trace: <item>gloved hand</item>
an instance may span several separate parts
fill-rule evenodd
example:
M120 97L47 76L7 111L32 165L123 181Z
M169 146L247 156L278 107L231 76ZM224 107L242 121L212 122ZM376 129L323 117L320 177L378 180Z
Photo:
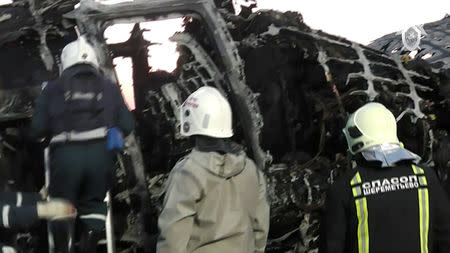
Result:
M13 248L9 246L5 246L1 247L1 252L4 253L17 253L17 251Z
M122 132L116 127L111 127L113 128L109 128L107 134L107 150L113 151L116 152L120 152L124 147L124 140Z
M66 200L60 199L52 199L52 200L45 202L37 202L37 213L39 218L44 219L52 220L70 218L74 218L76 214L76 210L72 203Z

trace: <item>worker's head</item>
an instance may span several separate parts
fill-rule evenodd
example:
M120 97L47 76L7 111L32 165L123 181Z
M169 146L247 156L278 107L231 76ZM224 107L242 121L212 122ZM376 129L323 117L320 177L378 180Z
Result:
M80 36L77 40L70 43L65 46L62 51L61 56L61 72L70 67L79 64L88 64L98 69L99 65L96 53L92 45L88 43L88 42L84 36Z
M205 86L200 88L189 96L182 105L180 109L180 115L181 127L180 131L183 136L202 135L217 138L228 138L233 135L232 124L232 113L230 105L225 97L216 88Z
M349 149L352 154L356 154L371 147L382 144L400 144L400 143L397 137L397 129L396 120L392 113L384 106L381 103L369 103L356 110L349 118L343 131L346 137Z

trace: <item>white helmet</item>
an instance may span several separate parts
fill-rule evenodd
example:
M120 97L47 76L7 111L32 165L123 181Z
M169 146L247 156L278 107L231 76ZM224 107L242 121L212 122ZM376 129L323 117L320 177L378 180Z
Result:
M99 65L97 57L94 48L89 44L84 36L80 36L77 40L70 43L65 46L62 51L61 56L61 72L70 67L74 65L82 63L89 64L98 69Z
M365 105L360 108L351 115L348 120L346 126L343 130L346 137L348 146L351 153L354 154L358 153L370 147L381 144L400 144L397 135L397 129L396 120L392 113L387 108L381 104L372 102Z
M193 93L185 100L180 109L180 115L181 127L180 131L182 136L203 135L218 138L228 138L233 135L232 124L232 113L230 105L225 97L215 88L207 86L203 86Z

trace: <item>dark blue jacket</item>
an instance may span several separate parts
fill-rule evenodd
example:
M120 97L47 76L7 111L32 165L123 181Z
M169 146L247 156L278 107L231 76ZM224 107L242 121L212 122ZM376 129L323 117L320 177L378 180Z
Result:
M50 82L43 90L41 96L37 99L33 116L31 129L33 137L50 137L60 133L73 130L78 131L84 131L106 126L107 127L117 127L122 131L124 135L128 135L134 128L134 121L130 112L124 102L119 86L102 77L91 65L81 64L66 69L57 80Z

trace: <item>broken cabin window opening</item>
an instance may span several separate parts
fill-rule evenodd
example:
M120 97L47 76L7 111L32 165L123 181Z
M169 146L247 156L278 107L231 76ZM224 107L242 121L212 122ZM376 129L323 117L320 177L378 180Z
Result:
M150 17L151 21L142 21L142 18L132 18L129 20L140 20L132 25L128 23L124 24L119 22L126 20L113 20L106 22L110 24L104 31L104 36L108 45L112 52L113 57L117 57L121 56L126 57L139 58L140 66L138 72L144 74L144 69L147 68L147 73L160 71L173 72L178 68L183 71L177 71L175 79L185 79L187 94L204 85L219 86L223 86L223 77L217 66L223 67L221 60L216 64L218 55L215 55L216 61L212 61L211 56L205 52L215 52L211 48L203 49L201 46L211 44L212 39L207 31L206 26L200 16L194 13L191 13L181 17L173 18L176 15L169 15L167 19L162 16L154 17ZM200 38L192 38L192 33L184 32L186 24L190 24L197 29L202 30ZM189 51L184 59L179 59L180 51L184 47ZM142 51L145 46L148 55L146 64L142 56L146 53ZM133 59L133 72L134 72L137 65ZM136 78L137 73L133 73L132 78ZM118 71L125 69L119 66ZM119 60L118 65L123 64Z
M14 2L11 0L4 0L0 1L0 6L12 4Z
M141 138L143 154L153 154L144 158L144 164L152 170L165 170L173 165L192 145L191 140L180 135L179 110L180 105L192 92L205 85L216 87L226 95L229 85L225 85L225 64L218 48L216 35L217 31L211 30L201 15L194 12L186 12L167 15L160 13L153 15L130 17L103 21L104 35L114 63L117 77L121 85L124 96L128 102L132 96L131 89L134 93L135 103L135 112L141 120L136 130L137 135L147 136L155 121L165 125L158 134L174 140L156 145ZM234 123L236 141L242 136L243 129L238 119ZM131 83L127 92L121 76L125 76ZM156 154L166 157L157 161L164 161L164 164L154 164ZM123 67L124 60L130 67ZM126 28L115 27L118 23ZM180 149L177 145L181 145L186 148ZM116 40L109 40L113 37L119 38ZM122 31L126 36L120 34ZM170 157L174 157L173 161Z
M244 7L249 7L253 4L256 4L256 0L233 0L232 2L234 10L235 10L235 14L238 15L241 11L243 6Z
M234 140L243 145L245 149L257 162L262 160L266 163L267 194L271 202L271 231L267 253L300 251L313 252L318 244L318 227L326 189L336 176L351 167L342 130L343 118L338 109L342 100L346 116L371 100L383 103L399 120L399 136L406 147L421 151L421 146L431 147L429 153L437 169L449 169L447 127L448 103L437 92L446 90L444 73L431 72L424 63L417 61L405 67L398 54L410 54L401 48L401 43L384 43L386 52L398 47L393 57L336 37L310 30L306 26L292 22L287 14L272 12L236 18L232 15L224 15L225 22L214 24L218 16L216 11L202 14L209 22L204 25L198 16L185 16L186 29L172 38L178 43L178 67L171 73L160 70L150 58L165 44L145 45L146 41L161 43L151 38L141 39L149 32L141 31L143 23L153 19L157 10L176 11L178 15L187 1L181 0L178 6L165 4L160 10L152 7L169 1L142 0L128 6L132 11L115 10L111 13L105 5L96 10L87 8L92 18L87 19L80 8L76 13L81 14L78 23L93 40L101 51L102 67L113 80L115 74L129 108L128 98L135 99L136 130L126 151L117 164L115 187L112 192L114 228L118 251L140 251L149 244L153 244L158 233L156 216L161 209L160 201L170 168L194 145L190 140L180 135L179 105L200 85L223 86L233 109ZM40 86L32 87L36 94L31 94L29 88L17 90L2 90L2 79L13 77L7 65L0 77L0 117L7 115L7 123L11 122L11 111L25 115L40 92ZM28 61L39 61L39 34L29 35L33 29L21 26L33 42L29 42L29 60L19 65L21 54L9 54L14 58L4 58L14 71L21 74L11 85L21 84L26 77L35 72L34 78L39 77L46 68L32 66ZM43 171L39 146L23 152L15 146L18 151L11 164L29 172L30 166L13 163L20 160L31 161ZM128 35L117 41L104 43L101 37L105 28L114 22L129 26ZM50 51L58 63L61 49L68 42L66 30L60 27L54 38L46 37ZM428 60L442 64L431 66L433 70L441 70L446 45L450 49L450 44L442 42L444 49L438 48L432 43L423 45L436 53ZM431 128L416 127L414 112L421 109L426 116L418 121L429 122ZM50 9L45 21L46 25L59 24L59 11ZM281 32L271 35L266 32L271 23L276 23ZM322 46L323 62L318 61L318 49L316 45ZM228 29L233 37L231 44L224 32ZM244 137L244 133L250 135L257 132L255 140ZM428 52L419 52L414 58L419 59ZM132 38L131 33L136 24L136 37ZM199 5L207 1L188 1ZM148 9L140 12L141 6L149 5ZM269 151L275 163L270 164ZM16 139L25 139L20 132ZM239 85L250 89L237 89ZM53 6L61 6L57 0ZM111 21L111 16L120 18ZM235 60L229 55L238 55ZM29 159L28 154L37 154Z
M108 45L123 43L125 44L130 43L137 42L138 37L142 36L144 40L139 43L143 46L147 45L148 57L148 63L151 71L163 70L166 71L171 72L175 69L179 54L176 49L176 43L169 40L169 38L178 32L182 32L184 30L183 25L183 18L173 18L169 19L130 23L118 23L117 20L106 28L104 32L104 37Z
M116 76L122 92L122 94L127 105L130 110L135 110L135 99L133 86L132 67L133 69L132 59L129 57L117 57L113 59L113 63Z
M171 43L167 45L161 44L163 45L153 45L148 47L149 52L148 56L148 60L150 68L150 72L153 72L163 70L170 72L172 72L176 69L177 65L177 61L179 57L179 52L177 51L177 47L175 43Z
M132 29L134 24L124 24L120 23L118 24L114 24L109 26L105 29L104 34L105 42L108 44L112 44L121 43L125 42L130 38Z
M139 23L143 31L143 35L144 39L151 42L147 49L148 49L148 60L150 71L155 71L162 70L172 72L176 69L179 56L179 52L177 50L176 42L171 41L170 38L176 33L184 31L183 22L183 18L176 18L174 19L158 20Z

